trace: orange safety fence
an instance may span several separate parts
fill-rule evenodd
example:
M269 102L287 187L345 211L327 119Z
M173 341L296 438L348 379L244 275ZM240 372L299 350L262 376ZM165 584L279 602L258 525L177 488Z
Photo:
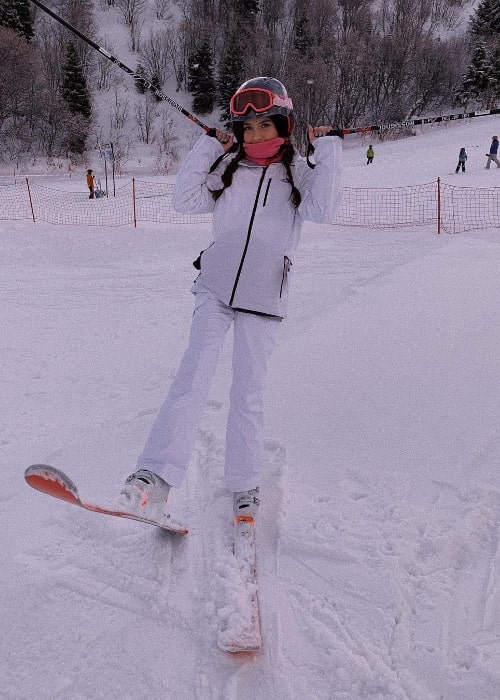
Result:
M332 224L336 225L371 228L395 228L405 226L434 226L438 232L459 233L471 230L500 227L500 187L458 187L442 183L439 178L436 182L396 188L343 188L341 205ZM114 196L104 196L90 201L87 193L56 190L30 181L27 177L25 181L10 185L0 185L0 220L30 219L54 224L108 226L137 225L142 222L185 224L211 222L211 215L186 215L175 211L172 205L173 184L134 180L116 189Z

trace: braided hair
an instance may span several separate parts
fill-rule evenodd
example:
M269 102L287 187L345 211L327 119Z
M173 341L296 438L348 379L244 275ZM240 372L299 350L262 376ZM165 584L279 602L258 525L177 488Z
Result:
M287 140L280 148L281 161L286 171L286 178L291 188L290 198L293 204L296 208L301 204L301 195L294 183L291 167L296 153L295 148L289 140L288 125L288 121L287 117L280 115L271 115L270 117L275 125L279 136ZM232 184L233 176L239 165L240 161L246 157L243 146L244 140L244 135L243 122L237 121L232 123L232 130L236 137L238 149L235 156L228 165L221 176L223 187L212 191L212 196L216 200L221 196L224 190Z

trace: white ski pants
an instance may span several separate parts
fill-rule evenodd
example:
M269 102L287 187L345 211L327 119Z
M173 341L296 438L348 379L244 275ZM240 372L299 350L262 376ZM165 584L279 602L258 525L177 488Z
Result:
M234 325L234 338L232 364L232 379L226 435L225 466L225 483L230 491L246 491L260 484L260 471L263 460L263 405L268 362L275 344L281 319L236 311L220 302L208 292L197 292L189 342L172 385L152 427L143 451L137 462L137 467L147 469L159 475L172 486L177 487L181 485L189 464L195 441L223 344L230 326Z

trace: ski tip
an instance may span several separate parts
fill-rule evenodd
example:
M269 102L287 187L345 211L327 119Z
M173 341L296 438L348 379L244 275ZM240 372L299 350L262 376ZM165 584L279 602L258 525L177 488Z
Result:
M179 534L184 535L188 534L189 532L188 528L173 519L169 518L168 522L163 524L159 524L160 527L171 532L175 534Z
M24 476L27 483L34 489L65 501L80 504L80 500L77 489L75 485L68 476L61 471L49 465L39 464L29 466L25 471Z

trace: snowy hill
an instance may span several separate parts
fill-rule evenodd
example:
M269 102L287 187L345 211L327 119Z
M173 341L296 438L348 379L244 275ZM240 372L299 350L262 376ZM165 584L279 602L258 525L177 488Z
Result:
M305 700L498 700L500 683L500 380L497 361L500 342L500 242L497 229L459 236L438 235L430 228L374 230L306 225L294 267L291 306L272 363L267 398L266 470L257 533L263 649L253 656L234 657L217 650L216 641L236 603L231 582L230 497L222 485L222 455L230 369L230 347L225 348L186 482L171 498L173 513L191 528L186 538L164 535L144 525L81 511L30 490L22 479L26 465L44 461L68 471L86 495L113 495L131 470L185 346L190 325L192 261L211 238L209 226L146 226L113 230L0 221L2 326L0 345L2 412L0 460L5 482L0 501L1 591L0 697L10 700ZM389 187L443 179L472 187L500 185L500 169L484 170L486 150L500 119L487 117L425 129L412 139L375 145L375 163L365 166L366 143L354 137L345 141L345 185ZM466 174L453 174L461 145L469 152Z
M100 53L60 25L40 8L36 8L36 29L42 45L63 42L74 39L83 55L88 88L92 98L92 123L86 144L88 149L81 160L77 159L81 167L97 168L103 165L101 152L113 142L116 167L121 175L144 174L166 175L175 173L179 159L196 137L192 124L167 102L147 102L144 95L138 94L133 78L104 56L106 51L134 71L149 63L149 73L160 73L162 88L167 96L188 110L193 110L193 95L186 91L186 59L183 54L191 49L189 42L177 45L181 25L190 14L203 14L194 3L180 3L175 0L141 0L137 2L90 0L91 9L72 3L71 20L94 42L105 50ZM53 145L50 150L45 143L25 151L21 144L6 150L0 169L1 175L10 175L15 168L22 174L54 173L68 170L69 160L65 158L67 146ZM477 0L464 1L440 0L428 5L434 8L432 28L443 39L458 38L464 35L469 17L477 4ZM411 105L422 104L421 109L435 113L453 111L448 108L437 108L442 100L449 100L444 85L440 100L422 103L415 97L400 114L412 114ZM305 120L303 109L307 92L306 79L301 78L295 87L297 116ZM58 82L59 76L52 64L62 60L62 53L56 60L50 52L44 59L50 85ZM453 51L451 63L462 67L464 49L456 47ZM217 107L211 114L201 118L211 126L218 120L221 110ZM342 120L362 126L359 115L353 120L348 109ZM283 9L278 2L270 13L280 17ZM280 20L283 31L290 25L285 13ZM260 18L266 25L268 13L263 6ZM378 94L383 88L374 84L368 91ZM375 121L386 121L379 109L371 114L379 114ZM218 3L202 3L206 12ZM16 120L7 112L6 121L12 120L16 131ZM380 9L381 2L371 2L372 9ZM333 7L325 10L325 16L336 13ZM450 61L448 54L443 53L442 62ZM388 16L397 11L388 5ZM372 66L368 65L364 73L371 74ZM407 29L401 33L411 34L411 30ZM409 62L418 65L418 59Z

